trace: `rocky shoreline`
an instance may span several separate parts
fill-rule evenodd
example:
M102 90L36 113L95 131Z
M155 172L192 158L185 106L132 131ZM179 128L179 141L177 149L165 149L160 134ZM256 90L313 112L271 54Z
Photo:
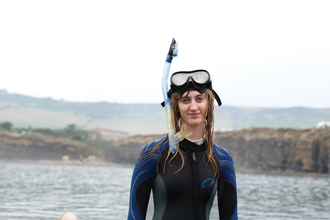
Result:
M236 171L242 173L263 173L293 175L330 175L330 128L295 129L285 128L278 129L272 128L246 128L238 130L225 132L215 132L214 142L223 147L231 153L235 164ZM87 166L133 167L141 149L145 144L163 137L165 135L138 135L119 140L110 144L105 152L88 146L76 141L63 140L35 135L26 135L7 132L0 132L0 162L30 163Z
M326 128L318 129L314 128L310 129L300 129L282 128L278 129L272 128L245 128L243 129L225 132L215 132L214 142L230 152L234 160L236 169L240 172L251 172L298 173L309 173L330 174L330 128ZM165 135L151 135L147 136L135 136L117 141L107 150L104 160L116 163L130 164L134 164L137 157L143 145L151 141L158 139Z

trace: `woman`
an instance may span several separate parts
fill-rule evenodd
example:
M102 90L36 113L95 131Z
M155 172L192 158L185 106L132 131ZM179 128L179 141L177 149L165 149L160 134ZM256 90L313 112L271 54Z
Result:
M220 99L212 88L209 72L203 70L197 70L188 72L175 72L171 78L171 88L168 94L171 100L176 131L180 131L180 126L185 124L187 133L192 132L190 136L178 143L178 147L174 155L169 149L167 136L144 146L136 162L132 178L128 219L145 220L151 189L153 190L154 210L153 220L162 220L191 219L208 220L210 211L217 191L219 214L221 220L232 220L237 219L237 200L235 172L231 155L224 149L213 143L214 103L214 98L221 105Z

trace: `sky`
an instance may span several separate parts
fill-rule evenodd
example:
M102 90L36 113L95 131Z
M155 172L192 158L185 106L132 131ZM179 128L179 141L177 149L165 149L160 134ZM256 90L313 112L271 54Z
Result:
M179 46L179 53L172 63L170 73L182 70L206 69L210 72L214 90L218 93L224 106L288 108L293 107L330 108L330 1L305 1L301 0L251 1L158 1L64 0L16 0L8 1L0 1L0 88L9 92L41 98L51 98L57 100L84 102L149 103L160 103L163 99L161 80L166 56L173 37L177 39Z

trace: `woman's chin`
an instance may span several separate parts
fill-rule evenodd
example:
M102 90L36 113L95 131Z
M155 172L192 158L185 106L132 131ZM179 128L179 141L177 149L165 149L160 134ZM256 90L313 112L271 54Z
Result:
M203 127L204 127L204 121L196 120L192 120L186 123L187 127L200 127L198 126Z

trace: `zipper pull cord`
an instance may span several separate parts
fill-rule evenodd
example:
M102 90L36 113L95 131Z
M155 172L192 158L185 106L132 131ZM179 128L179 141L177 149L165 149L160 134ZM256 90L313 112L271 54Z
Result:
M192 157L193 161L197 161L197 159L195 155L195 152L192 152Z

